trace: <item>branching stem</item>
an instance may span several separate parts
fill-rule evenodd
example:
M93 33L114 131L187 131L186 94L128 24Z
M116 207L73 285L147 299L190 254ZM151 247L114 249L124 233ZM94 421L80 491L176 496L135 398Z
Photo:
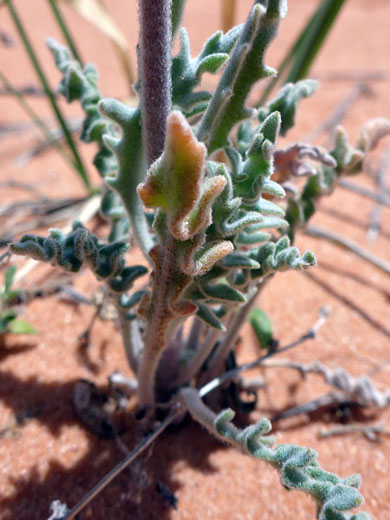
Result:
M310 330L293 342L285 346L274 350L270 349L266 354L260 357L253 362L241 365L224 373L223 375L210 381L199 390L199 396L203 397L212 391L229 381L235 378L239 373L250 370L257 367L262 364L264 360L270 357L292 349L306 341L315 337L320 327L326 322L326 318L328 311L326 308L321 308L319 314L319 318Z

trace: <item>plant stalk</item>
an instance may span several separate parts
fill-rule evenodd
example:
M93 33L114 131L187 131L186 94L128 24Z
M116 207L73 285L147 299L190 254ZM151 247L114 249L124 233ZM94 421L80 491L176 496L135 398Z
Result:
M143 135L148 166L160 156L164 148L166 132L166 121L170 110L171 100L171 77L170 73L171 53L171 0L139 0L140 42L140 70L142 107Z
M236 0L221 0L222 16L222 29L224 33L228 32L235 24L237 4Z
M116 295L112 293L113 300L118 313L118 319L126 357L133 374L136 375L137 373L139 357L142 350L142 340L138 325L138 323L134 320L129 320L127 316L127 311L120 304L120 298Z
M171 74L170 70L171 60L171 0L139 0L140 42L139 42L141 98L144 148L146 155L146 160L148 167L162 154L165 145L166 131L166 123L171 105ZM138 371L140 406L153 405L155 400L154 394L155 376L164 345L167 322L167 312L168 292L171 286L172 278L175 274L171 269L175 266L174 257L173 239L169 233L164 233L161 239L158 254L159 271L160 275L154 282L151 298L151 306L147 326L144 351Z
M140 364L137 376L139 383L139 397L141 406L152 406L155 400L154 391L156 374L158 366L165 344L165 334L169 322L168 295L175 273L174 268L176 264L174 260L175 252L173 241L173 237L168 233L159 249L161 253L158 262L161 266L158 272L160 276L155 279L152 292L150 313L148 317L144 351Z

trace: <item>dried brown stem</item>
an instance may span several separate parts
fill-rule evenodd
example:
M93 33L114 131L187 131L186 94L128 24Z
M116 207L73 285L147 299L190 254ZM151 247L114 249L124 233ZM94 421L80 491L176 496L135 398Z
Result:
M338 246L346 250L351 252L388 274L390 274L390 264L366 250L358 244L338 233L320 228L316 226L308 226L304 231L305 234L315 238L323 239L333 243Z
M322 135L330 131L338 125L348 111L361 95L368 95L371 91L369 87L366 83L358 83L352 87L352 88L340 102L328 118L327 118L311 131L303 138L303 141L313 142Z
M351 433L361 433L365 435L369 440L376 442L380 441L378 434L386 435L390 435L390 430L385 430L383 424L370 425L354 424L346 424L337 426L327 429L321 429L318 434L318 438L328 438L332 436L339 435L345 435Z

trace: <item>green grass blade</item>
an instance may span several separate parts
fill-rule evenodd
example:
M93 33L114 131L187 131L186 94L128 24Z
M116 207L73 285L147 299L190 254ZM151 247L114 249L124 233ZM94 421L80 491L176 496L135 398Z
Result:
M8 332L15 334L35 334L38 332L36 328L34 326L27 322L23 320L16 318L9 322L7 329Z
M256 106L259 108L265 104L276 84L280 83L295 82L307 75L311 65L319 52L345 1L346 0L322 0L319 6L312 15L286 54L284 58L278 67L278 75L273 78L269 83Z
M295 53L295 57L294 62L286 79L286 82L296 82L306 76L314 60L322 46L339 13L345 1L346 0L323 0L312 22L304 32L304 36Z
M35 52L25 30L12 2L12 0L5 0L5 4L8 8L10 15L22 40L23 44L40 81L43 89L61 127L74 159L74 167L85 185L89 192L93 192L88 176L87 172L83 164L70 131L62 114L51 89Z
M76 45L72 36L68 28L64 18L57 4L57 0L48 0L49 3L57 22L66 41L68 46L72 53L74 58L83 66L83 62L77 49Z

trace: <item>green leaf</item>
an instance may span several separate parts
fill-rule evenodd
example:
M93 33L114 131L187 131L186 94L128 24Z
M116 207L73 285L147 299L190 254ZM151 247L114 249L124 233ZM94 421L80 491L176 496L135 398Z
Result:
M197 316L204 322L212 327L222 331L226 330L223 324L217 317L213 311L205 304L197 302L198 307Z
M295 116L299 102L304 98L310 97L317 89L319 85L318 81L308 79L299 81L296 83L289 83L283 86L274 99L268 104L267 109L260 110L259 114L259 118L261 121L269 114L275 111L281 112L281 135L285 136L289 130L295 125Z
M35 334L38 332L37 329L27 322L23 320L17 319L15 319L10 322L9 323L7 329L10 333L17 334Z
M221 262L224 267L233 268L237 268L256 269L260 268L260 264L256 261L247 256L236 254L232 254L225 257Z
M268 349L273 334L271 321L265 312L258 307L254 307L249 315L249 321L257 337L260 344L261 348Z
M174 39L175 35L181 24L182 19L186 0L172 0L171 9L171 22L172 36L172 40Z
M0 315L0 332L5 332L8 330L8 326L10 322L16 318L17 314L16 310L10 309Z
M227 285L223 284L216 285L212 285L206 286L201 287L202 292L208 297L218 301L233 302L245 302L246 300L245 296L240 292Z
M7 304L16 298L17 298L21 291L19 290L11 290L3 295L3 300L5 304Z
M8 294L10 290L16 273L16 266L11 266L5 270L4 277L4 294L6 295Z

